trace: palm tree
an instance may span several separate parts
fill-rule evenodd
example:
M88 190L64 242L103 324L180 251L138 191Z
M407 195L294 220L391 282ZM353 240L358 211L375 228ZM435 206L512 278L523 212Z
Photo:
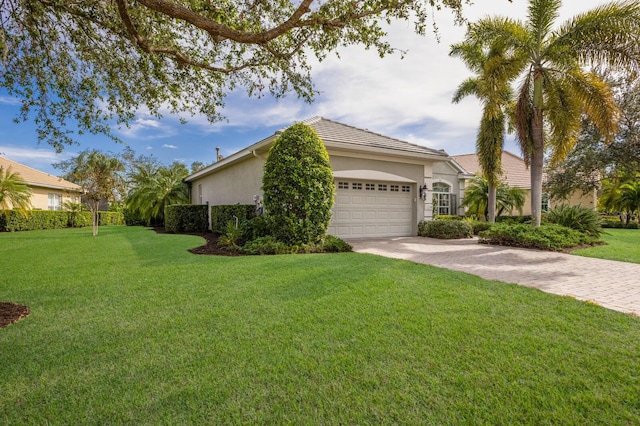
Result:
M488 179L483 176L476 176L465 190L465 195L461 204L470 209L469 212L479 217L481 216L488 217L488 208L489 186ZM521 212L524 204L526 191L520 188L512 187L503 182L499 182L496 192L496 217L500 217L505 212L510 212L517 209Z
M632 216L640 213L640 181L634 180L621 185L619 189L620 192L618 200L618 205L620 209L627 212L627 224L629 223Z
M481 169L488 182L488 195L487 218L488 222L495 222L496 208L496 193L502 173L501 156L504 143L505 123L505 110L512 97L512 91L508 82L519 74L521 65L510 56L503 46L497 43L486 49L478 41L469 40L452 45L450 55L460 57L465 63L469 69L476 73L476 76L469 78L460 84L453 98L453 103L459 103L465 96L474 95L483 103L483 112L476 143L476 148Z
M25 180L17 173L12 173L11 165L6 170L0 165L0 210L4 210L5 217L8 219L9 215L9 210L13 209L19 212L26 217L31 207L31 199L32 191Z
M522 71L523 81L518 92L515 114L517 136L524 157L531 170L532 223L539 227L541 215L543 162L546 148L550 149L550 160L552 164L559 162L576 143L581 124L582 113L586 114L608 140L612 140L615 135L618 113L610 86L595 73L584 71L584 66L606 66L613 70L640 69L640 1L612 2L581 14L554 29L554 23L558 17L561 0L530 0L527 23L503 17L484 18L469 27L465 42L503 46L523 61Z
M137 165L130 178L133 187L129 192L126 203L128 209L148 224L162 224L164 220L164 210L166 206L174 204L184 204L189 202L188 186L182 180L188 175L188 171L184 165L174 163L171 167L160 166L154 162L145 162Z

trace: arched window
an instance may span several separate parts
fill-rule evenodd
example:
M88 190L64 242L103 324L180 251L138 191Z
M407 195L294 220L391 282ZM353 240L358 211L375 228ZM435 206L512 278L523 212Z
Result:
M448 215L452 214L455 210L455 195L451 193L451 188L448 184L441 182L435 182L433 185L433 216L444 215Z

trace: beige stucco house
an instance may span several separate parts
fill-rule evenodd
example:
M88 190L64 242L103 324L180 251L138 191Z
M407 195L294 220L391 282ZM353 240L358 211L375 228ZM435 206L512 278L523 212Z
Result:
M31 203L32 209L43 210L63 210L63 205L66 201L79 202L82 191L80 186L68 181L37 170L32 168L8 159L0 157L0 167L2 167L5 173L10 167L12 173L17 173L22 179L26 181L32 191Z
M503 179L509 186L524 189L526 192L526 198L522 213L524 215L531 215L531 183L530 170L526 165L523 158L508 151L503 151L501 158L503 173ZM572 195L569 200L556 201L550 200L548 196L543 196L543 212L553 207L553 204L560 204L567 203L572 206L577 205L595 209L597 205L597 194L595 190L592 194L583 195L578 191ZM482 173L480 167L477 154L466 154L452 157L462 168L473 175ZM512 215L518 215L520 214L517 210L510 213Z
M315 117L303 122L315 130L326 146L334 176L336 191L329 233L344 238L407 236L416 235L418 222L433 217L434 212L441 214L456 214L460 212L458 201L464 193L464 181L471 177L442 150L435 150L320 117ZM262 187L263 167L270 148L283 129L262 140L189 176L185 180L191 186L191 203L212 205L233 204L250 204L262 199Z

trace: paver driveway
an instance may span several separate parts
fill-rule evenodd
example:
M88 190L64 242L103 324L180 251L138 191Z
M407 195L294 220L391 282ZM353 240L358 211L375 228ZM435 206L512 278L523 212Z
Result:
M442 240L420 237L399 237L401 238L358 240L350 241L356 252L370 253L387 257L403 259L469 273L491 280L497 280L536 288L549 293L571 296L581 300L594 302L604 307L622 312L640 315L640 264L589 258L561 253L481 244L477 244L477 239L453 240Z

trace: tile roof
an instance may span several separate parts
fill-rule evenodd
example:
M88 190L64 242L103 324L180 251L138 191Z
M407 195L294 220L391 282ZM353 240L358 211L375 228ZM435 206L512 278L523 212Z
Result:
M375 148L412 153L433 155L448 158L448 155L442 150L437 150L404 141L341 123L321 117L313 117L302 122L312 127L323 141L328 144L335 143L371 148Z
M4 169L4 173L10 166L12 172L17 174L31 186L35 186L76 191L81 192L81 186L58 177L53 176L16 162L2 157L0 157L0 166Z
M509 186L527 189L531 189L530 171L525 164L524 160L520 157L507 151L503 151L501 157L504 179ZM477 154L464 154L451 157L462 166L466 170L470 173L475 174L481 172Z

